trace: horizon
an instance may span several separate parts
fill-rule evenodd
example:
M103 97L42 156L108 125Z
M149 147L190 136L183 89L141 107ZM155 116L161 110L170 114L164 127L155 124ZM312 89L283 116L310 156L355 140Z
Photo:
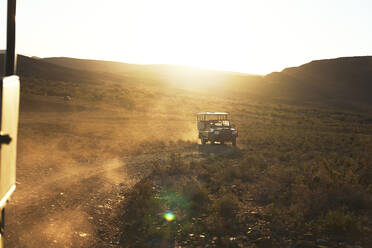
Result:
M362 0L351 3L347 1L313 1L309 3L301 3L288 0L278 2L273 0L261 1L205 1L201 3L197 1L180 1L174 2L169 0L153 1L140 0L135 2L125 1L118 2L112 1L103 4L99 1L80 1L76 4L70 0L62 2L37 0L32 2L19 2L17 9L17 53L32 57L63 57L100 60L133 64L145 64L174 65L221 71L234 72L255 75L264 75L317 60L345 57L368 56L372 53L372 34L366 31L372 18L369 14L372 9L372 3ZM0 50L6 46L3 38L0 42ZM3 22L1 21L0 32L5 33ZM0 6L2 14L5 9L4 1Z
M256 74L244 72L236 71L231 71L227 70L210 68L194 66L191 65L173 64L140 63L133 63L122 61L103 60L97 59L92 59L72 57L61 56L59 57L41 57L29 55L19 54L16 55L19 56L23 56L28 57L34 59L39 59L44 60L42 59L60 58L80 60L97 61L112 63L118 63L130 65L157 66L168 66L183 67L198 70L203 70L219 72L228 73L234 73L247 75L254 76L264 76L277 72L281 72L286 69L290 68L294 68L314 62L319 61L334 60L348 58L372 57L372 55L354 56L347 56L330 58L322 59L317 59L306 62L302 64L291 66L284 67L282 70L278 71L272 71L265 74ZM4 50L0 50L0 54L2 54L2 51L6 51Z

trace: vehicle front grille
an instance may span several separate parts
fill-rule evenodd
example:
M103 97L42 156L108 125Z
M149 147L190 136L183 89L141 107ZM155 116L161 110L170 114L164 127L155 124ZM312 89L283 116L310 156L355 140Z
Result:
M221 130L220 135L221 138L224 139L228 139L232 137L232 134L230 130Z

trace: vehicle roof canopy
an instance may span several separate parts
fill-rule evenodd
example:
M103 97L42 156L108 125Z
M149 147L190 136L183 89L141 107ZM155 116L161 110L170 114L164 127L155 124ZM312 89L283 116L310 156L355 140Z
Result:
M198 113L198 115L227 115L230 113L224 112L202 112Z
M201 112L197 114L197 119L200 121L219 120L228 120L228 118L229 114L226 112Z

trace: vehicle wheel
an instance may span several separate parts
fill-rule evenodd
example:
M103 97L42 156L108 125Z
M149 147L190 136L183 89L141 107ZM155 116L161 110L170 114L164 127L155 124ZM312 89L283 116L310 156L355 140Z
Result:
M205 145L206 143L206 141L203 137L201 140L202 145Z
M232 145L235 146L236 146L236 139L235 137L232 141Z

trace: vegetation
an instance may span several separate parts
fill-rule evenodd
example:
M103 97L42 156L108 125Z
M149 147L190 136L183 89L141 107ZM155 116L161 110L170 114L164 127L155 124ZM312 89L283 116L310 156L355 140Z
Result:
M205 160L187 160L174 153L165 164L156 164L151 175L140 182L130 194L130 200L124 204L123 229L124 236L122 243L127 246L150 247L155 242L167 242L182 246L246 247L255 245L280 246L290 245L305 239L307 235L324 239L335 246L342 241L369 243L362 239L371 235L372 179L371 165L372 161L372 126L368 116L327 110L319 111L312 109L298 109L285 106L281 108L270 106L256 106L264 108L255 117L243 115L236 121L242 134L239 139L240 149L235 150L228 147L211 147L201 150L202 155L210 151ZM171 222L164 221L163 214L171 210L175 215L175 220ZM229 149L228 153L221 153L220 149Z

